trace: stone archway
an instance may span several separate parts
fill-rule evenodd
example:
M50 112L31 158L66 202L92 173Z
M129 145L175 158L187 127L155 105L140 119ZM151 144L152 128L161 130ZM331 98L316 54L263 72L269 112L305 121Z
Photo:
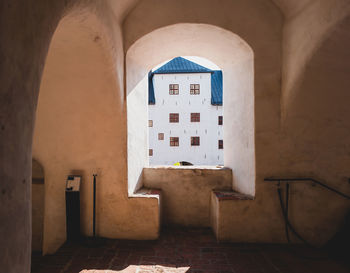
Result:
M224 143L229 149L225 150L225 165L235 171L232 185L235 190L251 195L255 195L255 166L254 125L254 54L250 46L238 36L231 32L215 26L204 24L176 24L153 31L141 38L132 45L126 54L127 82L128 126L129 195L139 186L142 168L148 165L147 149L147 113L147 81L146 77L149 70L159 63L177 56L199 56L211 60L223 70L224 78L224 124Z
M114 211L114 207L103 197L110 193L112 199L120 198L123 194L123 183L125 179L126 160L124 156L124 139L123 92L121 84L118 80L115 63L119 58L113 58L111 42L112 37L106 36L105 27L98 16L87 9L70 13L61 20L53 36L46 61L41 83L36 116L33 141L33 156L39 159L45 166L45 182L47 186L45 196L45 225L43 250L44 254L53 253L66 241L66 235L65 182L68 175L77 173L83 176L80 193L81 206L81 231L85 236L92 233L92 173L98 173L97 212L97 232L102 233L115 231L111 223L103 219L110 210ZM115 164L114 168L109 169L110 164Z

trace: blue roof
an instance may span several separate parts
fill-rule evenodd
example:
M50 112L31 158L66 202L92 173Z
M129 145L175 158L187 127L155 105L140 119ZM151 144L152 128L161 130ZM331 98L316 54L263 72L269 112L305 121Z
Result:
M223 91L222 93L223 87L223 80L222 71L220 70L215 70L217 71L213 71L213 73L211 77L211 104L214 105L222 105L223 103Z
M185 73L211 73L211 105L222 105L223 83L223 78L221 70L212 70L197 64L186 59L181 57L176 57L161 67L154 71L150 71L148 75L149 94L148 99L149 104L155 104L156 101L154 92L153 79L154 74L162 74Z
M207 68L190 61L181 57L176 57L164 65L153 72L153 74L162 74L183 73L209 73L213 72L211 70Z
M155 96L154 92L153 77L152 71L151 70L148 74L148 79L149 93L148 91L149 96L148 100L149 104L155 104Z

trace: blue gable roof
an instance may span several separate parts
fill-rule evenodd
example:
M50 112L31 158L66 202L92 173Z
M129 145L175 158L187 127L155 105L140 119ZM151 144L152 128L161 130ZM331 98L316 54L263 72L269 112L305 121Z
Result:
M153 72L153 74L163 74L182 73L208 73L212 72L211 70L195 63L181 57L176 57L164 65Z
M148 85L149 89L148 96L148 103L151 104L155 104L154 86L153 83L153 75L151 70L148 74Z
M181 57L176 57L161 67L154 71L150 71L148 75L149 94L148 99L148 104L155 104L156 101L154 92L153 79L154 74L162 74L185 73L211 73L211 105L222 105L223 81L222 71L218 70L212 70L197 64L186 59Z
M211 104L214 105L222 105L223 103L223 80L222 71L220 70L215 70L217 71L213 71L213 73L211 77Z

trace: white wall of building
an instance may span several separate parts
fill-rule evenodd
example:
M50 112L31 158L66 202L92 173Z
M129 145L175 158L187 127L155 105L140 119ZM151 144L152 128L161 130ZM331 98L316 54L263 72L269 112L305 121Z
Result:
M223 125L218 125L218 117L223 115L223 107L211 105L211 73L187 73L185 74L155 74L153 80L156 103L155 105L149 105L149 120L153 120L153 127L149 127L149 148L153 150L153 156L148 157L150 165L172 165L177 162L182 161L188 161L195 165L224 165L224 154L223 149L218 149L218 139L223 140ZM179 84L179 95L169 95L169 84ZM200 95L190 95L190 84L200 84ZM169 123L169 113L179 113L179 123ZM191 136L200 136L200 146L191 146ZM175 147L170 146L170 137L179 137L179 146ZM200 122L191 122L191 113L200 113ZM164 140L158 140L158 133L164 133Z

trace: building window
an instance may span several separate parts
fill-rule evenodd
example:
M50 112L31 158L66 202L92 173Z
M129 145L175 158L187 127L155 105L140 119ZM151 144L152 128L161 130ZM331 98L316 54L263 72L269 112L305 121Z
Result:
M148 127L153 127L153 120L148 120Z
M153 156L153 149L149 149L149 156Z
M223 140L218 140L218 149L223 149Z
M223 125L223 116L218 116L218 125Z
M170 146L179 146L179 137L170 137Z
M200 122L200 113L191 113L191 122Z
M177 84L169 84L169 94L172 95L178 95L179 93L179 85Z
M169 116L169 122L172 123L178 123L179 121L179 114L177 113L170 113Z
M198 84L191 84L190 87L190 94L193 95L199 95L200 93L200 85Z
M158 140L164 140L164 133L158 133Z
M200 146L200 137L191 137L191 146Z

